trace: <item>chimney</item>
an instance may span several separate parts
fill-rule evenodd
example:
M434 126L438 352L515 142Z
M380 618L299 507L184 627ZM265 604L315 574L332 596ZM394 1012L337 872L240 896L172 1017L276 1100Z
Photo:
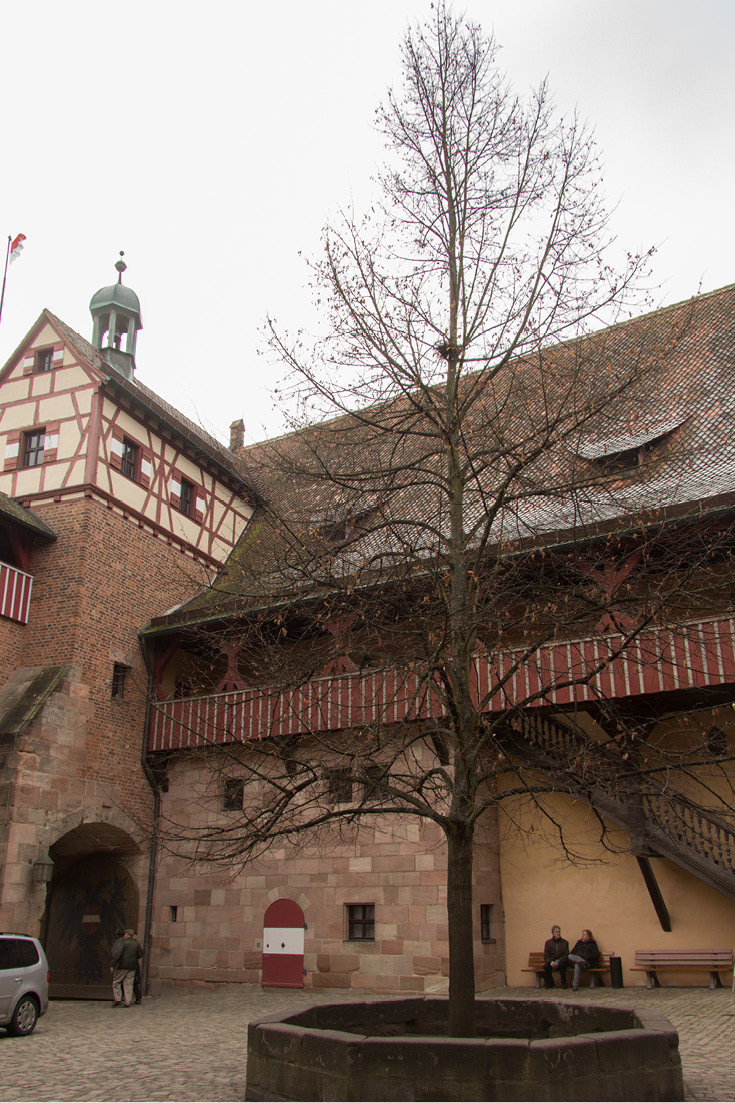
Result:
M235 452L244 447L244 422L242 418L230 424L230 438L229 449Z

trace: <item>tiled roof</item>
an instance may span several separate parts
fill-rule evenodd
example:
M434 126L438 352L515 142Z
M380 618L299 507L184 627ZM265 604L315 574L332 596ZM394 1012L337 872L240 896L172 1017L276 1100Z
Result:
M476 473L467 490L467 520L481 522L515 456L528 456L554 419L568 418L568 427L531 462L522 463L509 498L493 523L492 538L498 542L555 541L646 516L715 508L735 492L735 284L512 362L487 381L480 373L465 375L461 399L473 398L463 425ZM244 475L271 507L256 512L214 586L168 619L205 618L316 593L314 557L323 551L322 586L329 587L331 577L361 570L381 577L405 560L408 546L414 561L433 556L435 549L417 546L431 520L439 545L446 530L438 492L440 449L429 433L424 456L413 402L402 396L363 416L344 416L241 451ZM640 447L642 466L613 473L603 467L604 457ZM379 518L359 529L362 512ZM412 468L419 456L423 477L415 478ZM329 540L342 518L341 541ZM381 432L370 428L370 417L380 420Z
M195 452L201 452L240 487L248 489L239 466L231 451L136 378L130 381L105 358L102 352L47 309L45 313L79 355L113 384L128 395L135 403L143 405L157 415L162 422L184 439Z
M32 531L48 540L56 540L56 534L53 529L30 510L24 507L0 491L0 520L5 519Z

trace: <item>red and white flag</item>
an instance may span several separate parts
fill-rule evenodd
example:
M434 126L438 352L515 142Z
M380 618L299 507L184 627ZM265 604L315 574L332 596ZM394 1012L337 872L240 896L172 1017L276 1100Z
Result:
M26 241L26 236L21 233L12 241L10 251L10 263L13 263L20 255L23 250L25 239Z

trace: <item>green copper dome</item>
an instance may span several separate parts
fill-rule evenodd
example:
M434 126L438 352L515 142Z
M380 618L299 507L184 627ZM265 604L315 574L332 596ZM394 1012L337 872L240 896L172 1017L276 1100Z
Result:
M130 288L119 283L102 288L93 295L89 307L91 312L107 309L111 307L120 308L128 313L138 315L138 329L142 328L142 322L140 318L140 304L137 294Z
M116 262L115 267L119 274L117 283L100 289L92 297L89 308L93 316L97 313L111 309L120 309L124 314L135 315L136 329L139 330L143 328L140 312L140 304L137 294L131 289L122 284L122 275L127 267L123 259L124 254L121 250L120 259Z
M93 332L92 343L104 352L108 360L129 379L133 378L137 334L143 327L138 296L134 291L122 284L122 275L127 266L122 258L125 253L121 252L115 267L119 274L117 283L102 288L95 293L90 302L90 310L93 321Z

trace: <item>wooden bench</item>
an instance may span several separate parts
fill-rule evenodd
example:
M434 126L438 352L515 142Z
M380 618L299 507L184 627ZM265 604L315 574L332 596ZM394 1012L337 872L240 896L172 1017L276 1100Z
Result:
M594 967L588 967L583 971L590 974L589 987L596 987L599 979L599 985L604 986L602 974L610 972L610 958L614 953L600 954L598 962ZM523 972L533 972L536 976L536 987L541 988L544 975L544 956L543 952L529 952L528 967L521 970ZM569 974L573 976L574 964L569 962L567 968Z
M643 950L635 951L635 965L632 971L645 971L647 975L647 985L648 989L661 987L657 974L659 970L667 971L708 971L710 975L710 989L723 987L718 973L724 970L733 971L733 953L731 948L727 950L669 950L665 951Z

